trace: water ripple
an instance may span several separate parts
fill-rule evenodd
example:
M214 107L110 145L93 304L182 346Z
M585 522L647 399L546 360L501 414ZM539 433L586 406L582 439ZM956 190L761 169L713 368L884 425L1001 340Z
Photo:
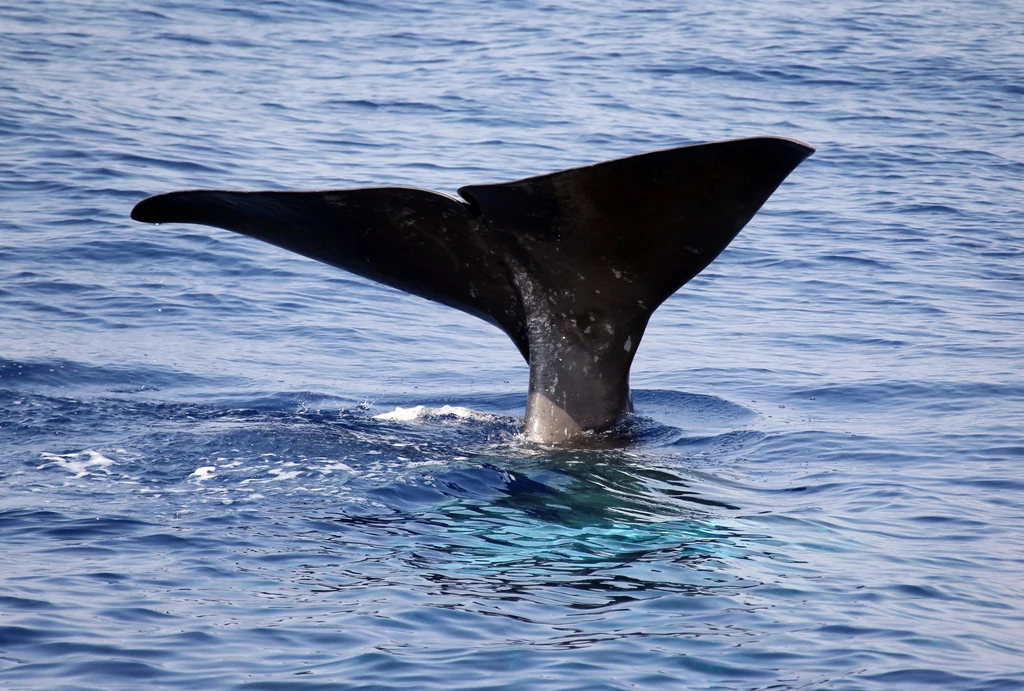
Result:
M834 3L811 7L749 2L585 7L563 1L479 8L468 3L274 2L252 6L155 1L134 8L79 1L2 7L0 222L0 541L0 685L16 688L478 688L1023 689L1020 587L1024 579L1021 307L1021 10L1012 4ZM520 438L527 369L502 333L469 317L240 237L201 227L132 225L127 214L141 196L179 188L297 189L405 185L448 191L698 141L764 134L804 138L819 149L783 186L718 261L657 311L632 371L638 413L591 451L549 450Z

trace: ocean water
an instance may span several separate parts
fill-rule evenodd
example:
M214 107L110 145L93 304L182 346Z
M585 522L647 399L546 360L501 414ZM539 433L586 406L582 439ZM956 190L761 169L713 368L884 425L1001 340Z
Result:
M279 2L46 0L0 5L0 687L15 689L984 689L1024 689L1024 6L1017 2L629 2L590 7L573 2ZM817 147L720 258L657 311L632 367L637 412L624 449L548 450L520 437L528 370L504 334L470 317L224 231L185 225L144 226L127 218L133 204L147 195L183 188L308 189L400 184L445 191L701 141L760 135L793 136Z

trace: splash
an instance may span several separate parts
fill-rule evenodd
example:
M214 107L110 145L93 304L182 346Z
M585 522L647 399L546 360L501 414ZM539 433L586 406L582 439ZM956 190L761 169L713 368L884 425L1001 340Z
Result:
M79 452L67 454L56 454L45 452L41 453L41 458L48 462L36 467L39 470L55 466L74 474L74 478L82 478L94 474L94 470L102 471L105 475L109 475L109 466L117 465L113 460L104 456L100 453L91 449L87 449Z
M373 416L375 420L398 422L422 422L427 419L438 418L453 418L461 420L492 421L499 417L492 414L475 411L465 407L445 405L439 408L432 408L422 405L418 405L410 408L396 407L394 411Z
M195 477L197 482L201 482L212 477L216 470L216 466L204 466L196 469L187 477L190 479Z

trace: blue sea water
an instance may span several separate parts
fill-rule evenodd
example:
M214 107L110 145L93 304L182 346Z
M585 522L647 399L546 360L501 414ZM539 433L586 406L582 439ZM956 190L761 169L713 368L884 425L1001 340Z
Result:
M566 2L279 2L47 0L0 5L0 688L19 689L984 689L1024 689L1024 6L1017 2L629 2L590 6ZM722 256L656 312L632 370L638 414L625 449L549 450L520 438L527 370L508 338L483 322L237 235L198 226L133 224L127 213L143 196L180 188L309 189L401 184L446 192L683 144L759 134L799 138L817 147Z

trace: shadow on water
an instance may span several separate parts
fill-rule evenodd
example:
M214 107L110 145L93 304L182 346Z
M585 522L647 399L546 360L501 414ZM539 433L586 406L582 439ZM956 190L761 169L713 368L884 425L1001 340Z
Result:
M607 453L594 452L581 459L579 453L559 453L548 457L498 466L491 463L438 473L433 477L440 494L456 500L421 505L419 510L373 516L336 513L319 523L322 541L344 548L373 534L374 570L378 583L422 587L435 595L453 599L460 610L550 622L573 616L570 612L596 612L640 601L652 602L667 595L727 596L752 585L722 563L747 554L739 535L718 518L736 508L701 495L685 473L648 467L634 459L609 458ZM353 583L328 569L316 568L307 574L321 592L346 591ZM496 603L516 603L511 609L492 611ZM524 609L525 603L544 606L540 612ZM566 632L574 622L565 620Z
M527 468L516 468L514 464L501 469L494 467L506 477L505 496L494 502L495 506L517 510L541 522L556 524L570 528L605 527L634 522L658 522L675 519L699 518L712 509L738 509L728 503L704 497L695 489L693 481L680 474L650 465L650 459L638 458L636 453L628 455L597 451L575 452L554 452Z
M720 497L730 494L712 473L691 468L680 452L647 447L646 440L685 437L650 420L634 421L640 432L630 447L615 450L543 449L514 438L480 448L464 447L454 450L461 461L422 466L420 473L390 477L363 495L392 510L382 514L353 504L327 519L324 539L334 542L371 531L379 537L376 545L402 564L401 573L415 573L445 593L483 599L537 599L578 609L598 609L639 599L653 599L669 593L696 595L722 594L750 584L719 569L722 560L745 556L741 536L725 524L739 507ZM731 432L721 436L731 453ZM704 455L714 442L705 436ZM427 418L421 425L440 424ZM321 585L331 590L328 577Z

